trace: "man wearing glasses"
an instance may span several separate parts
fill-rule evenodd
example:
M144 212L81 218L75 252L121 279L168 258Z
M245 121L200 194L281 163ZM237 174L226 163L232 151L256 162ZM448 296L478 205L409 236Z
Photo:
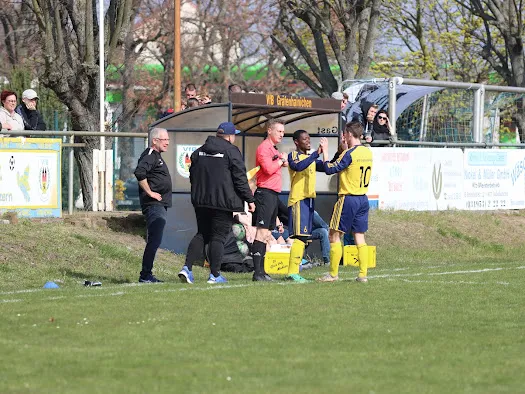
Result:
M25 130L35 130L42 131L46 130L46 125L43 118L42 114L37 110L37 106L39 98L35 90L31 89L28 89L23 92L22 97L22 103L17 106L15 110L23 119L24 127Z
M141 155L134 173L138 181L139 187L139 198L143 214L146 218L147 226L146 246L143 256L142 265L142 269L140 273L139 282L144 283L150 283L163 282L152 275L153 264L156 253L161 243L166 222L167 216L167 208L172 206L172 186L171 177L167 166L160 153L167 151L170 139L167 130L162 128L154 128L150 134L151 145Z

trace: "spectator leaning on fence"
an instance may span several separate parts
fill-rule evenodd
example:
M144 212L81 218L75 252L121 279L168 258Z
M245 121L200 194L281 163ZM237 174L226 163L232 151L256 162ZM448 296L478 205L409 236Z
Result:
M363 127L363 138L365 143L371 143L373 139L373 124L374 120L379 108L377 104L365 102L361 106L361 113L356 116L352 117L352 122L359 122Z
M46 125L42 115L37 109L38 102L39 98L35 90L31 89L28 89L23 92L22 97L22 102L16 107L15 111L22 117L24 125L25 130L35 130L42 131L46 130Z
M373 140L384 140L391 141L395 138L392 133L391 126L389 121L388 114L385 110L379 110L374 120L373 129ZM371 146L388 146L386 145L381 145L372 143Z
M2 130L24 130L24 123L22 118L19 114L14 111L17 105L17 96L15 92L7 90L5 90L0 94L0 98L2 105L0 108L0 121Z

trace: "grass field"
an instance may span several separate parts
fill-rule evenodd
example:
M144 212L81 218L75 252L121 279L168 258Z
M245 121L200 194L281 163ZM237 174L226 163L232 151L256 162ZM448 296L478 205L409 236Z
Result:
M525 273L523 234L525 213L409 213L377 212L372 215L368 243L378 246L378 268L369 271L369 284L354 283L355 268L342 267L340 282L329 284L318 283L292 284L280 280L263 284L250 282L250 275L226 275L230 283L222 286L206 285L207 270L196 268L196 285L179 284L176 276L183 258L164 251L159 254L155 272L168 283L152 285L135 285L143 244L139 227L124 226L125 219L109 219L108 228L90 229L62 223L34 223L25 221L0 227L0 293L1 329L0 393L8 393L320 393L516 393L525 392L525 341L524 337ZM306 278L314 279L326 270L321 267L303 272ZM102 288L82 286L83 279L102 280ZM53 290L41 288L47 280L56 280L62 288Z

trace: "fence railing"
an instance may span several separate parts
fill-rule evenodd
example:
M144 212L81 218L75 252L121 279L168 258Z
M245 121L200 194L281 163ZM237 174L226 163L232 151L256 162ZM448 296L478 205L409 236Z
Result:
M473 132L473 142L443 142L398 140L394 142L386 141L373 141L378 145L426 147L452 147L475 148L494 148L505 147L524 148L525 144L482 142L484 110L484 98L485 91L525 94L525 88L442 81L411 79L404 79L400 77L394 77L387 80L381 80L384 82L388 81L389 97L389 114L391 119L396 119L396 87L402 84L418 86L426 86L470 90L474 92L472 126ZM84 147L86 143L74 143L75 136L142 138L145 138L145 148L147 145L148 133L118 132L74 131L58 131L54 130L42 131L4 131L0 134L6 133L13 137L30 135L34 137L68 137L69 142L63 142L62 147L69 149L68 165L68 213L72 215L74 202L73 193L74 171L74 149ZM396 121L391 123L392 133L396 136Z
M58 136L69 137L69 142L62 143L62 148L69 148L68 165L68 213L71 215L73 211L74 200L73 195L74 173L74 149L76 148L85 147L86 143L75 143L74 140L75 136L114 137L145 138L145 148L147 145L148 133L116 132L75 131L54 131L52 130L44 131L3 131L11 137L27 136L28 134L33 137L47 137L52 138Z
M510 93L525 94L525 88L517 87L491 85L446 81L427 80L415 79L407 79L400 77L393 77L388 80L389 86L389 117L396 120L396 112L397 86L402 84L416 86L436 87L445 88L468 90L474 91L472 127L474 143L481 143L483 134L484 104L484 96L486 91L505 93ZM397 134L396 129L396 122L392 122L391 125L393 134Z

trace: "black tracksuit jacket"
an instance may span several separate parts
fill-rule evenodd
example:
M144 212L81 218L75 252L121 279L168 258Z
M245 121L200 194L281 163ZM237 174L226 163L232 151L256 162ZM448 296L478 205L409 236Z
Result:
M147 148L141 155L134 173L139 182L146 179L151 190L162 195L162 201L158 201L148 196L144 190L139 186L139 196L141 207L143 208L148 205L155 204L160 204L168 207L172 207L172 183L170 174L167 166L160 153L151 148Z
M206 139L205 144L192 153L190 171L191 193L191 200L194 207L215 209L236 212L244 212L244 202L254 202L254 197L249 187L246 175L246 168L241 154L238 148L234 145L220 137L211 136Z

